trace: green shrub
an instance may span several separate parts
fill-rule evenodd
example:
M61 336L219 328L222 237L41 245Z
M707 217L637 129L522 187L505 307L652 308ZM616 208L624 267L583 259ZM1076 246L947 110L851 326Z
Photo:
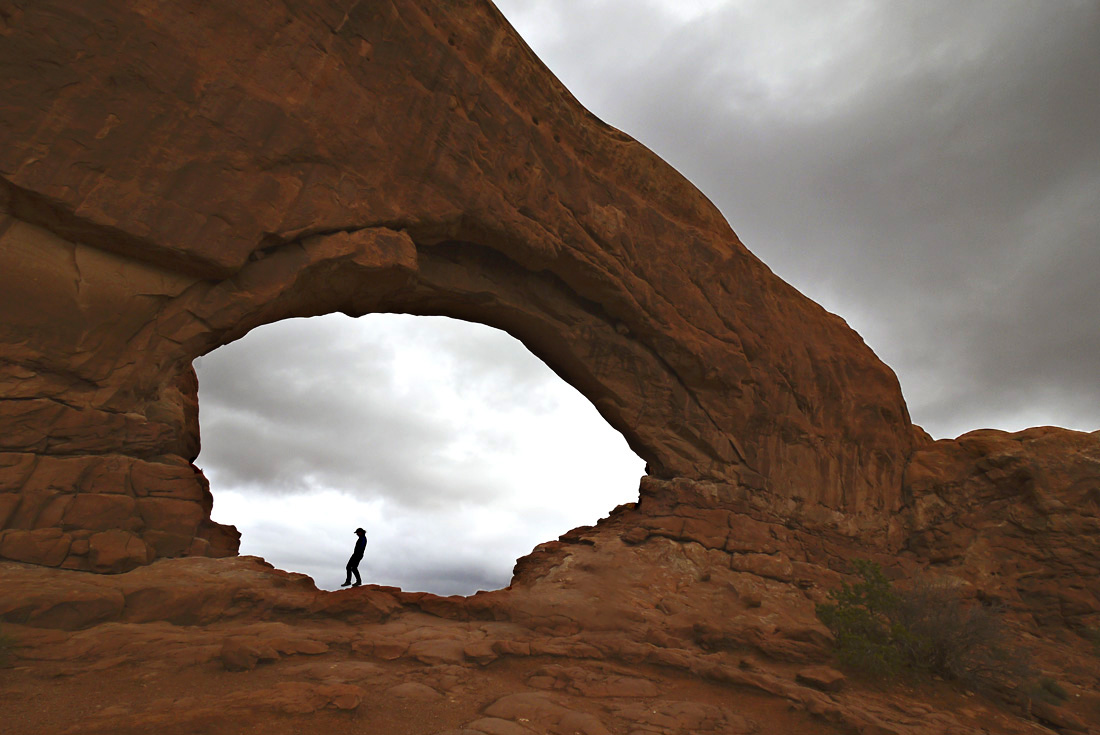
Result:
M816 606L817 615L834 634L838 659L842 664L870 674L892 676L902 664L901 652L897 644L897 634L891 616L898 603L897 595L877 564L864 560L854 560L852 569L862 580L855 584L842 583L840 588L830 591L829 595L835 602L831 604L820 604Z
M1059 704L1069 698L1069 693L1054 679L1047 676L1043 676L1038 679L1029 689L1027 693L1031 698L1047 702L1053 704Z
M1010 691L1032 675L1025 656L1013 646L1003 625L1001 609L965 600L958 588L939 580L920 578L910 589L896 590L876 563L857 559L851 566L861 581L854 584L842 583L841 587L829 593L833 603L817 605L817 615L834 634L836 654L840 663L869 674L891 677L903 669L934 674L962 683L972 689Z

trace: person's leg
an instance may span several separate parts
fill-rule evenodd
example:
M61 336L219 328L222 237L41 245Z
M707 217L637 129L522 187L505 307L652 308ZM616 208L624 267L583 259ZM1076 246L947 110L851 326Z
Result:
M358 561L352 557L346 565L346 581L340 586L347 586L351 584L352 575L353 571L358 577L358 572L356 568Z
M358 559L352 567L351 566L351 570L354 575L356 580L352 586L360 586L362 582L361 581L361 577L358 568Z

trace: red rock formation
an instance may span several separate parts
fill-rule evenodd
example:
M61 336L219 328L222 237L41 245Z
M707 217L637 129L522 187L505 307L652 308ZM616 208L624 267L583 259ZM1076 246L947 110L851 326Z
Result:
M1036 719L1070 733L1100 722L1100 668L1087 640L1100 626L1100 435L1041 428L1013 435L985 431L938 443L911 425L894 376L846 325L784 284L747 251L707 199L651 152L587 114L486 2L269 1L10 0L0 10L0 555L0 612L25 676L0 682L5 718L21 732L237 731L238 717L260 713L269 732L293 731L307 712L314 730L353 710L377 732L805 732L916 733L1040 732ZM373 587L331 594L252 559L163 558L235 555L237 531L210 522L211 490L192 462L199 450L197 387L190 361L268 321L331 312L445 314L507 329L587 396L651 466L638 504L539 547L518 562L511 588L463 600ZM828 672L830 639L813 610L856 556L874 558L900 580L928 567L952 576L977 599L1004 601L1010 627L1072 696L1063 707L1026 699L1010 712L944 687L885 692ZM107 686L117 704L105 708L88 693ZM168 696L152 699L134 669Z
M267 322L295 315L392 311L456 316L507 329L584 393L649 463L652 474L736 482L857 512L898 506L904 457L924 440L911 428L895 377L845 324L785 285L747 251L707 199L652 153L584 111L488 3L243 2L232 5L104 0L79 4L38 0L11 5L0 55L7 81L0 96L0 302L5 318L0 338L0 449L6 452L4 482L19 492L27 466L43 489L23 492L24 506L7 527L24 532L61 527L64 543L82 542L109 515L146 545L127 543L122 558L233 551L232 535L208 523L203 480L186 466L199 450L191 360ZM126 480L138 461L176 483L179 503L147 502ZM96 493L85 484L104 462L113 467L115 500L82 501L72 510L60 495ZM56 483L46 478L62 459L77 476Z

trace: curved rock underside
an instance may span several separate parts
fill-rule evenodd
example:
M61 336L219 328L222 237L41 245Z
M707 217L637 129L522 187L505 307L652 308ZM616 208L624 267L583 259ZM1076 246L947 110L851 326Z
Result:
M346 676L294 689L283 713L359 707L355 686L400 660L405 692L458 692L409 668L513 666L530 678L476 708L491 724L451 718L469 732L520 733L533 716L544 732L754 732L752 722L721 714L701 690L658 702L649 682L683 676L785 700L810 719L782 721L793 732L979 732L986 715L957 709L939 730L920 730L921 703L900 714L862 689L842 696L806 666L826 664L828 638L812 612L852 556L875 556L899 578L932 564L982 598L1006 601L1016 630L1038 645L1039 660L1080 692L1096 691L1100 674L1080 642L1100 625L1100 435L1041 428L1013 435L988 431L936 443L911 423L895 376L845 324L778 279L744 247L712 204L657 156L581 108L489 3L332 0L207 2L142 0L11 0L0 5L0 554L0 615L21 631L29 659L63 659L75 644L107 671L164 642L163 622L313 620L305 643L242 628L231 642L197 627L188 666L249 664L312 652L338 658ZM236 555L238 533L210 520L211 490L193 462L199 451L197 389L192 360L270 321L332 312L442 314L506 329L587 397L649 465L640 503L541 547L520 562L510 589L459 601L376 589L330 594L247 561L163 558ZM120 733L158 724L126 710L86 725ZM1100 711L1090 712L1030 712L1069 731ZM116 656L118 625L149 646ZM619 702L570 710L564 694ZM1032 732L1025 721L1005 714L1002 732ZM50 639L48 628L86 629L79 638ZM98 578L44 567L75 570L130 573ZM346 665L372 656L374 670Z

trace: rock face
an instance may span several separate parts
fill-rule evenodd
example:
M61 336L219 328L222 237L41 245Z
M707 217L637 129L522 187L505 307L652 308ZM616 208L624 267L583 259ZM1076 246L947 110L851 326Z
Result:
M1041 426L1012 434L993 430L972 431L955 441L937 441L914 454L906 470L905 491L910 500L902 514L908 535L900 550L911 558L963 572L982 592L996 599L1008 599L1030 612L1032 632L1051 626L1078 631L1100 630L1100 431L1089 434Z
M267 322L293 316L388 311L452 316L507 329L590 399L648 463L653 476L720 480L857 513L893 509L900 503L904 460L926 438L909 423L896 378L846 325L784 284L747 251L707 199L651 152L583 110L487 2L440 3L321 1L216 3L98 0L81 4L40 0L12 3L0 20L5 83L0 95L0 416L1 477L3 526L19 533L2 543L16 558L109 571L161 556L234 553L234 533L210 523L208 488L190 463L199 447L193 359ZM113 529L131 534L92 543L92 535Z

